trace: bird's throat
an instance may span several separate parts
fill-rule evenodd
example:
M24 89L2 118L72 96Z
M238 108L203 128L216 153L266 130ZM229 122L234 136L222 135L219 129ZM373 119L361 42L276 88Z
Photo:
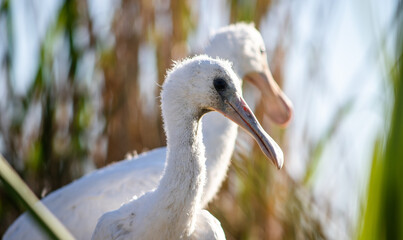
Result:
M176 232L181 233L179 236L192 234L194 227L196 214L201 208L201 197L206 176L204 146L202 142L201 123L197 117L188 117L179 122L166 124L166 126L172 127L172 129L166 129L168 145L167 160L164 174L156 191L159 198L157 205L159 209L165 213L164 216L170 216L166 223L178 228Z

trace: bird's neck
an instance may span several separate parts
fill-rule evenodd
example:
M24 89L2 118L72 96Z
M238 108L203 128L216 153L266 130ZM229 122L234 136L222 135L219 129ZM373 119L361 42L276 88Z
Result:
M168 216L166 224L170 224L173 232L178 232L182 235L188 235L193 232L197 211L201 210L200 201L206 176L205 164L204 147L202 140L200 116L191 113L185 114L181 113L181 119L174 115L173 118L165 118L165 122L167 137L167 144L168 146L165 172L156 191L157 199L156 206Z
M212 112L205 115L202 120L203 124L203 142L205 146L206 165L207 169L206 174L206 182L204 186L203 195L201 200L202 204L201 204L204 208L217 194L226 176L234 147L238 129L237 125L227 118L217 112Z

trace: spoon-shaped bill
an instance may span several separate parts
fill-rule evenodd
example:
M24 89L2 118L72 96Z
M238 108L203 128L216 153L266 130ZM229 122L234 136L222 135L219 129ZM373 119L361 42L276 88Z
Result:
M234 96L226 99L225 102L229 107L226 108L225 112L218 110L222 113L227 117L236 123L244 129L254 138L265 155L275 164L278 169L281 169L283 162L283 153L281 149L278 145L264 130L261 126L252 112L241 96L235 95Z

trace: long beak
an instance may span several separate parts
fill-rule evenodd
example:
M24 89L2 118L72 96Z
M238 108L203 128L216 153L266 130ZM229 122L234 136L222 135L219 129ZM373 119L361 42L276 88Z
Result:
M283 153L281 149L277 144L264 130L261 126L252 112L241 96L235 96L230 99L226 99L225 102L230 107L227 107L225 112L219 111L227 117L239 125L247 131L256 141L263 152L275 165L279 169L281 169L283 165Z
M264 70L262 73L253 72L253 73L246 74L244 78L249 81L261 90L264 100L267 104L267 108L266 110L269 117L273 122L281 126L285 127L289 122L292 116L293 108L291 101L289 99L280 88L274 79L267 65Z

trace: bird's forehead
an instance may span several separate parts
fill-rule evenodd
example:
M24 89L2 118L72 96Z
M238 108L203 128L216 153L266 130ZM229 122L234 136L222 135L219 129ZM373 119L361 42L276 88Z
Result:
M263 41L261 34L254 28L250 27L245 27L237 31L235 31L231 34L233 35L232 39L240 44L249 44L260 45L264 42Z
M259 33L257 31L255 34L251 33L252 34L248 34L248 36L244 39L243 43L251 48L258 50L261 50L259 49L264 48L264 44L265 46L263 39Z
M202 71L211 75L207 79L213 80L217 78L221 78L226 80L227 81L234 87L238 90L240 89L241 85L241 81L237 76L233 70L232 68L232 64L230 62L226 61L222 61L218 62L213 62L206 66L211 71Z
M217 58L213 59L208 57L204 55L194 57L191 61L191 59L185 59L181 62L176 62L174 68L168 71L168 75L177 75L177 83L182 82L194 82L190 85L197 85L200 87L204 85L208 82L218 77L225 79L228 81L232 82L237 89L241 85L240 81L234 72L232 68L232 63L226 60L221 59ZM189 67L184 68L185 65ZM200 80L205 79L202 81Z

